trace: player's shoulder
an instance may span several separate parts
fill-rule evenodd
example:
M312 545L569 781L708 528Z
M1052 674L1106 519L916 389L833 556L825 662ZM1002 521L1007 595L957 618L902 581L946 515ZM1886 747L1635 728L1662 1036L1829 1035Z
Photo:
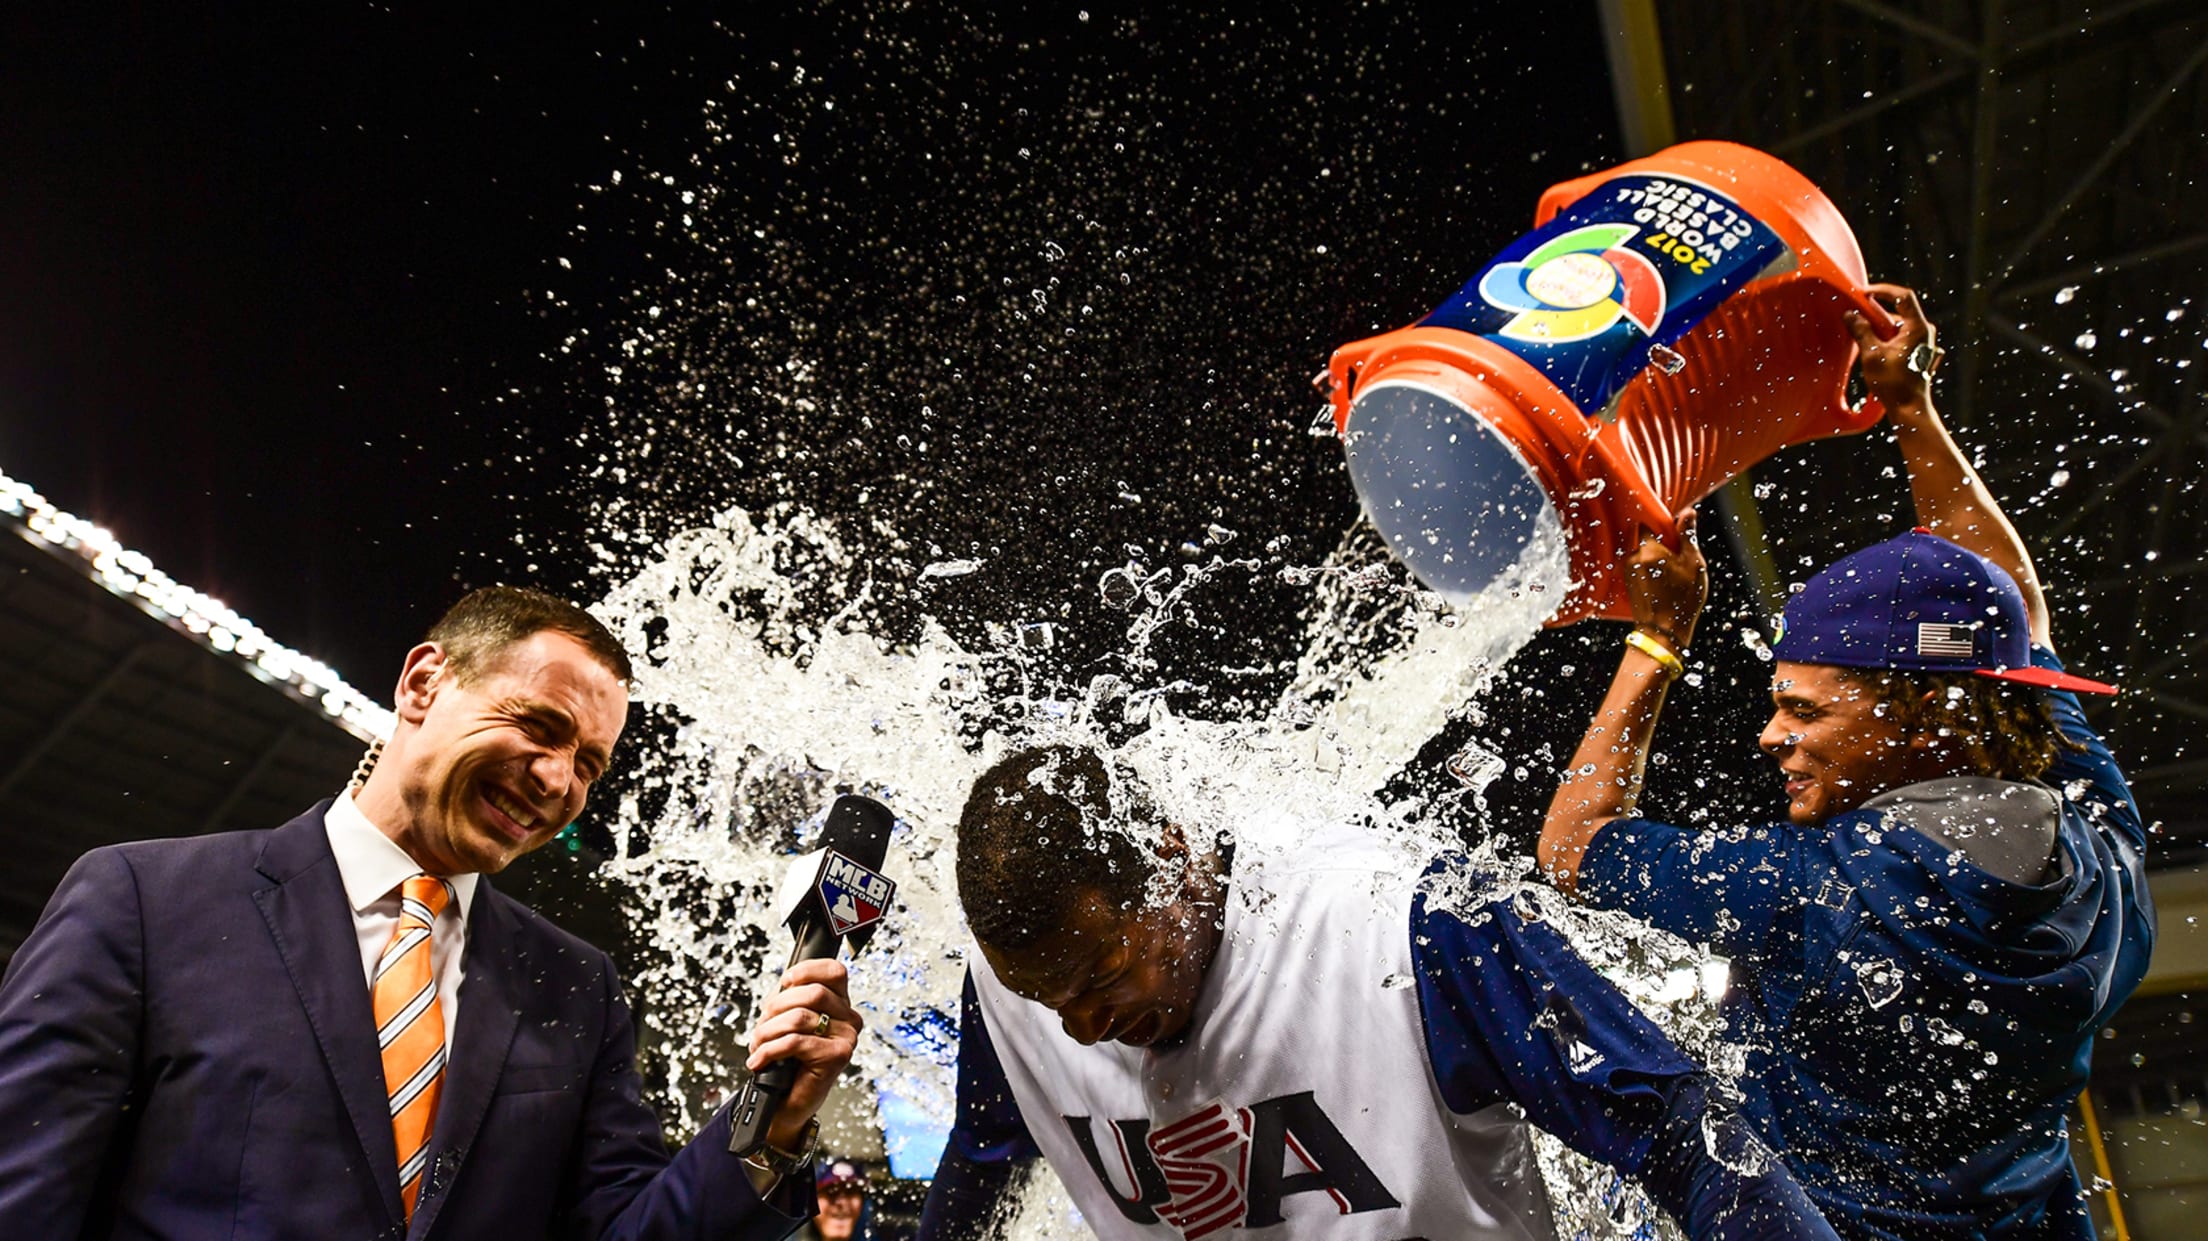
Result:
M1309 932L1321 926L1354 923L1401 926L1427 859L1416 843L1370 824L1357 822L1300 823L1284 819L1265 824L1268 834L1238 833L1231 894L1241 907L1230 912L1238 929Z

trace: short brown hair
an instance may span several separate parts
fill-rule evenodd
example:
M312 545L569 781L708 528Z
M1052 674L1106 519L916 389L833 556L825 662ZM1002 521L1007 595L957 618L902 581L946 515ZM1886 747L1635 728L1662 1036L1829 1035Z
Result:
M505 649L540 632L555 631L575 639L626 684L632 679L632 666L626 650L606 626L581 607L536 589L499 585L474 590L452 606L429 630L424 640L442 647L455 678L465 683L490 666Z
M2019 781L2036 780L2049 770L2063 750L2079 748L2060 732L2044 692L2034 687L1960 672L1841 668L1845 679L1868 688L1882 703L1905 737L1929 733L1941 734L1945 745L1962 757L1976 775Z

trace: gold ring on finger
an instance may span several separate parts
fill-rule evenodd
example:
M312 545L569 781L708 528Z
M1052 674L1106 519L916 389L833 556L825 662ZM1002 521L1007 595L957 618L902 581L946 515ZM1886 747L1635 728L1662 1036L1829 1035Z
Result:
M818 1015L815 1031L817 1037L825 1037L829 1034L831 1021L827 1013L821 1011Z

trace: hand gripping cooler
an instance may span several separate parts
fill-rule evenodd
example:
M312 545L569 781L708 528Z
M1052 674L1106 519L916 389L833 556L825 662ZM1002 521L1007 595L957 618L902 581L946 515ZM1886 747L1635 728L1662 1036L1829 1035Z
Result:
M1863 257L1844 219L1813 184L1779 159L1737 144L1693 141L1545 191L1534 230L1505 249L1457 293L1415 325L1340 347L1329 362L1330 397L1359 499L1391 550L1424 584L1457 603L1477 595L1517 561L1547 507L1563 520L1576 585L1549 624L1630 615L1617 570L1646 527L1673 538L1676 514L1778 449L1812 439L1861 431L1883 416L1875 401L1850 409L1844 391L1856 351L1841 315L1855 308L1885 334L1892 321L1867 295Z

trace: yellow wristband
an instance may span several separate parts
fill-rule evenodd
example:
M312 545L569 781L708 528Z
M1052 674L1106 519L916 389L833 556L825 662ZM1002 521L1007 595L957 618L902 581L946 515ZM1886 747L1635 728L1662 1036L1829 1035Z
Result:
M1626 637L1625 641L1628 646L1645 654L1661 666L1668 679L1676 679L1685 673L1685 666L1680 657L1660 640L1640 629L1633 629Z

